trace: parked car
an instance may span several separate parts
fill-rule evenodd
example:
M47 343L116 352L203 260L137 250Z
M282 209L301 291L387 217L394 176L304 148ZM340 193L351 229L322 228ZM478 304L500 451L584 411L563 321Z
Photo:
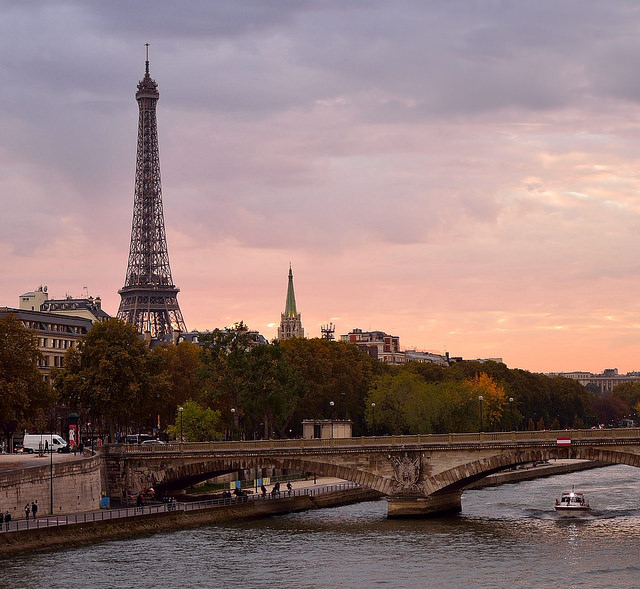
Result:
M160 440L150 439L152 440L146 440L142 442L142 445L162 445L166 444L162 441Z

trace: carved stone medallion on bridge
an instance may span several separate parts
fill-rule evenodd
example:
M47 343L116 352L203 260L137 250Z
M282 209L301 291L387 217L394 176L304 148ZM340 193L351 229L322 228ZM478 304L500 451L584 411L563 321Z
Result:
M422 471L422 462L420 453L410 456L406 451L403 456L392 456L391 460L394 472L393 492L397 494L423 494L423 489L419 482Z

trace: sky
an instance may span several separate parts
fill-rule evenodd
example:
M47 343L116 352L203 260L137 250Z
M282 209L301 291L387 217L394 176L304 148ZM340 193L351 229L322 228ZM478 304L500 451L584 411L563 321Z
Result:
M357 328L399 335L401 347L473 358L501 357L508 366L538 372L640 370L640 75L640 3L635 1L367 0L198 0L0 1L0 306L18 307L18 295L46 284L51 298L101 296L104 310L115 316L125 278L131 230L138 109L135 87L144 74L145 43L150 43L150 72L160 91L157 113L165 222L172 273L187 328L208 330L242 321L272 340L286 302L288 266L292 264L297 305L307 337L319 337L321 325L333 322L338 336Z

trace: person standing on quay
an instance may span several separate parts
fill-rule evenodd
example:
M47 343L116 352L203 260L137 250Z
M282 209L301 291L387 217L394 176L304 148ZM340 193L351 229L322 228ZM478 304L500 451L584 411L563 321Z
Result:
M28 502L24 507L25 517L27 520L29 519L30 509Z
M2 525L4 521L4 511L3 513L0 509L0 530L2 529Z
M37 504L37 500L34 502L32 502L31 507L32 517L35 521L38 508Z
M9 531L9 527L11 519L11 515L9 511L7 510L4 517L5 525L5 530L8 531Z

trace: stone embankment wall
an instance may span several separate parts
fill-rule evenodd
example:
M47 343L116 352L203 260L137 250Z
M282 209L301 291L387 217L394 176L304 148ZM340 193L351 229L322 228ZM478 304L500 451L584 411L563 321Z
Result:
M260 500L186 512L179 510L172 512L150 515L143 515L115 520L98 521L73 525L27 530L0 534L0 558L9 557L15 554L74 547L102 541L124 539L166 531L234 521L241 519L252 519L378 499L381 497L380 493L367 489L355 488L313 496L304 495L273 500Z
M9 511L14 519L24 518L24 505L37 501L39 515L43 516L51 514L51 486L53 481L53 514L61 514L96 510L100 508L101 493L103 476L101 471L102 459L98 455L87 459L53 463L53 478L50 464L41 466L0 472L0 509L4 512Z

